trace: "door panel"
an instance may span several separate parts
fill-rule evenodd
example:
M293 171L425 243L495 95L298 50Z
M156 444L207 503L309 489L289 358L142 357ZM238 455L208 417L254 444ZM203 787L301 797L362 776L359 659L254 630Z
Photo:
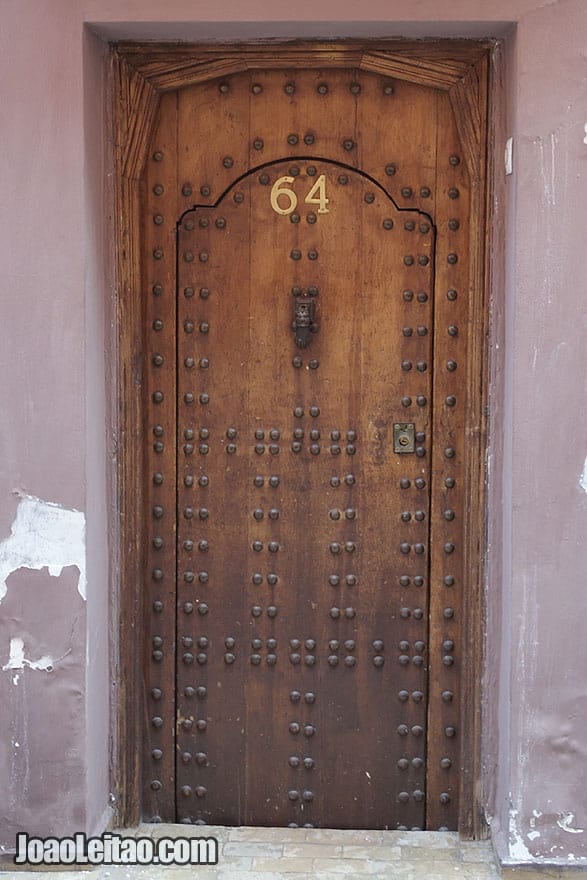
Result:
M145 656L147 704L144 801L148 816L202 823L372 828L455 827L458 803L458 698L461 568L462 399L456 393L466 351L468 185L448 98L433 89L353 70L273 70L239 74L170 93L162 99L144 179L145 479L150 525L146 554L149 640ZM397 437L406 431L414 451L403 453Z

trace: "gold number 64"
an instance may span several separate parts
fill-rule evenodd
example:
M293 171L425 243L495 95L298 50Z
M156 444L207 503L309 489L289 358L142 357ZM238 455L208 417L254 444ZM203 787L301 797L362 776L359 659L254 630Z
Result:
M279 215L289 215L297 208L298 198L295 192L288 186L294 182L295 178L291 176L282 176L275 181L270 194L270 201L272 209ZM309 191L304 200L306 204L318 205L318 214L329 213L327 206L330 200L326 197L326 177L323 173L317 179Z

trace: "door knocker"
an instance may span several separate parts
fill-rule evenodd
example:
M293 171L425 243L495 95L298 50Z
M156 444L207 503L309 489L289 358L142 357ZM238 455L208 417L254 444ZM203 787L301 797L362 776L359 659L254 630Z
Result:
M297 296L294 305L294 318L292 322L292 329L295 334L295 343L300 348L307 348L311 340L311 334L318 332L318 326L314 319L315 313L315 301L309 298Z

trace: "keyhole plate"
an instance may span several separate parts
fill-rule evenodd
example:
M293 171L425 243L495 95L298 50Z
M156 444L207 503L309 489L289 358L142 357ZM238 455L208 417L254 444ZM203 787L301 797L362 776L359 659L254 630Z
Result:
M415 423L394 423L394 452L400 454L415 453Z

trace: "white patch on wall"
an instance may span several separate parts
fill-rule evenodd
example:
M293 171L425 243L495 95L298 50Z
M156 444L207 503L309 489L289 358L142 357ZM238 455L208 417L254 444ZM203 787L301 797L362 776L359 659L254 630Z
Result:
M45 501L33 496L23 495L19 503L9 537L0 543L0 603L7 592L7 580L9 575L22 568L40 570L46 567L51 576L59 578L64 567L77 566L79 573L77 590L85 601L86 597L85 533L85 516L83 512L65 508L55 503Z
M584 126L585 135L583 139L583 143L587 145L587 123L585 123Z
M52 671L54 664L53 658L48 655L44 655L36 660L30 660L25 657L24 652L24 642L22 638L17 637L11 639L9 661L2 668L3 671L18 669L21 670L27 667L35 670ZM13 683L18 684L18 679Z
M564 831L575 834L585 833L583 829L575 828L570 827L575 818L575 814L571 812L559 812L558 814L557 825Z
M582 473L579 479L579 485L587 494L587 457L586 457Z
M518 828L518 822L519 814L518 810L511 808L509 815L509 855L511 860L515 862L533 862L534 858L528 849L523 839L522 834Z
M527 834L528 839L532 841L541 837L540 832L536 828L536 820L542 816L542 812L537 810L533 810L533 814L530 820L530 826L531 830Z

